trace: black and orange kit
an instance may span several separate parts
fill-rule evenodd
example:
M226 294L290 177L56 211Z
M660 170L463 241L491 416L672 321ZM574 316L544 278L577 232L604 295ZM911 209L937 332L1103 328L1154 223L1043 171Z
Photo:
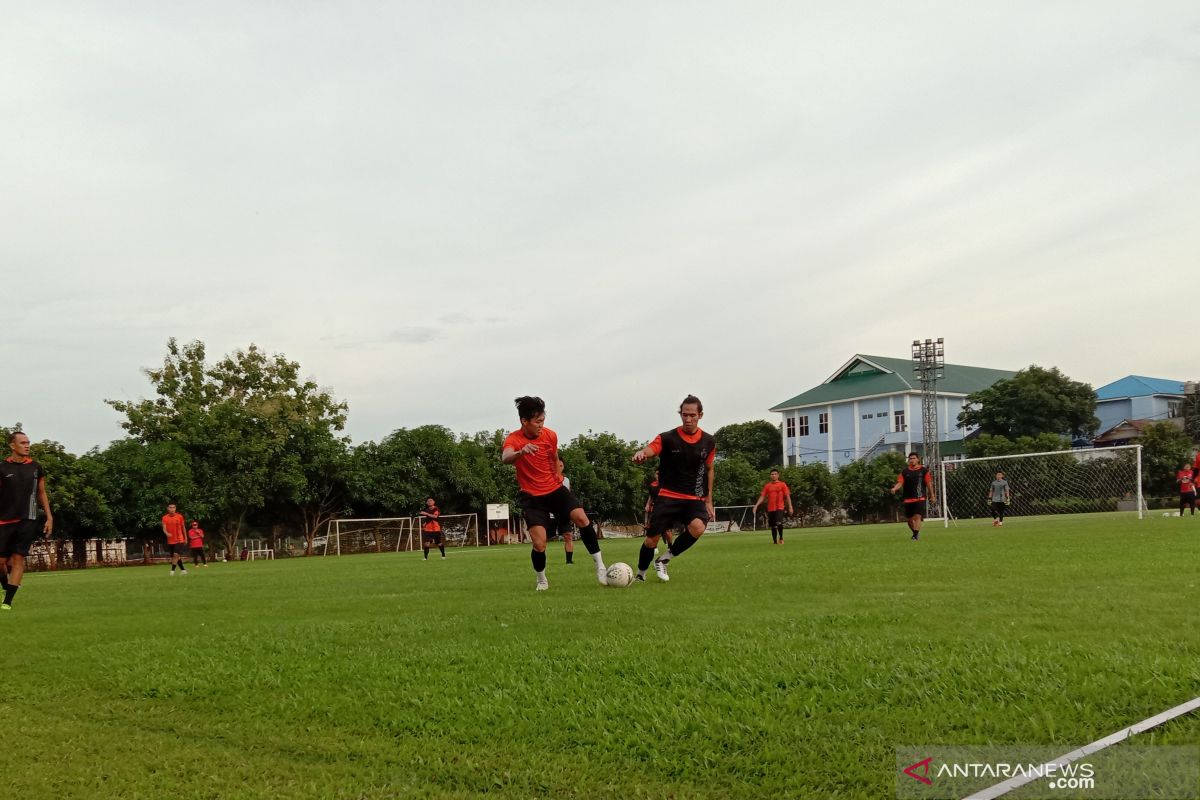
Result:
M932 485L932 479L929 469L923 465L914 469L906 467L896 478L903 483L902 493L906 517L921 516L927 516L927 505L928 491Z
M443 535L440 523L438 519L440 516L440 511L436 506L431 509L427 507L421 510L426 514L431 515L422 517L423 521L422 528L422 536L423 540L436 542L440 544L443 539Z
M40 480L45 477L45 471L39 463L31 459L15 459L11 457L0 462L0 557L8 557L15 554L27 556L31 545L38 535L37 512L38 486Z
M686 525L696 519L708 523L709 517L705 501L708 489L708 469L714 462L716 449L714 436L701 430L691 435L685 434L681 427L661 434L649 445L650 449L659 456L659 490L652 509L648 535L658 535L680 523Z

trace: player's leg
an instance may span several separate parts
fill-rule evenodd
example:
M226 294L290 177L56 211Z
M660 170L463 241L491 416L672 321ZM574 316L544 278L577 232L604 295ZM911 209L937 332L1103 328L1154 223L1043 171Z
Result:
M27 557L32 544L38 533L39 528L37 520L25 520L13 525L12 537L7 544L7 549L3 551L7 558L7 580L4 589L3 610L11 610L14 598L22 583Z
M548 580L546 576L546 553L547 531L544 525L528 525L527 530L531 545L531 562L537 578L535 587L539 592L548 589Z
M634 580L644 581L646 573L654 559L657 547L661 534L653 533L649 528L639 551L638 562L638 569Z
M907 510L909 513L909 526L912 531L912 541L918 541L924 516L926 512L926 505L925 501L919 501L911 504Z
M705 532L710 518L706 507L703 501L695 500L680 500L679 510L687 521L687 525L683 531L668 548L666 552L654 562L657 575L664 580L669 580L667 573L667 567L671 560L691 548Z
M602 585L607 585L606 568L604 563L598 538L594 524L588 517L577 499L570 490L564 486L555 491L555 500L563 511L563 516L573 522L579 532L579 537L585 548L592 557L595 565L597 581Z
M436 543L442 560L446 560L446 553L444 543L444 531L439 531L436 536Z
M561 533L564 543L565 559L567 564L572 564L573 562L574 545L573 540L573 532L570 530L563 530Z
M422 540L423 561L428 561L429 552L431 544L431 537L428 532L423 531L421 536Z

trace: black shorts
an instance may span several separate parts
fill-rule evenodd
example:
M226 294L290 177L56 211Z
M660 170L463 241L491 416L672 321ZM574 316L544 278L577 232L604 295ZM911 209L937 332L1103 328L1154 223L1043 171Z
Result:
M1180 493L1180 500L1181 504L1195 504L1197 497L1197 493L1193 491L1194 492Z
M782 509L778 510L768 512L769 524L772 526L779 526L783 525L784 513Z
M905 502L905 514L906 518L911 518L915 516L921 516L923 519L927 514L927 501L923 499L917 501L909 502Z
M5 558L15 555L28 556L32 544L41 532L43 527L38 520L32 520L26 519L0 525L0 556Z
M991 505L991 510L994 516L996 516L1004 512L1006 508L1006 504L1002 502L992 502Z
M186 544L182 543L168 544L168 553L174 555L178 555L182 556L187 554L188 549Z
M562 486L548 494L535 496L524 492L518 492L518 501L524 516L527 527L541 527L550 532L562 529L559 520L563 520L569 527L571 513L576 509L582 509L582 505L568 487Z
M443 544L444 540L444 535L442 531L428 531L422 530L422 542L425 543L427 542L439 545Z
M197 546L195 545L190 546L190 550L193 555L201 553L204 551L204 546L202 545Z
M651 514L648 535L659 535L671 529L677 524L681 524L686 528L693 520L698 519L706 523L710 521L705 501L697 499L684 499L660 496L657 499Z

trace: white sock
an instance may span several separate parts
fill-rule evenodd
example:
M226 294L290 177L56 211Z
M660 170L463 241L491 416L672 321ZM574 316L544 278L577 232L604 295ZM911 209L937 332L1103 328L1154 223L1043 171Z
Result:
M546 573L543 569L543 571L537 572L536 573L537 578L540 580L546 580Z
M598 567L603 567L604 565L602 553L598 551L597 553L591 554L593 559L595 563Z
M673 554L672 554L669 549L661 556L657 560L663 563L667 563L673 558Z

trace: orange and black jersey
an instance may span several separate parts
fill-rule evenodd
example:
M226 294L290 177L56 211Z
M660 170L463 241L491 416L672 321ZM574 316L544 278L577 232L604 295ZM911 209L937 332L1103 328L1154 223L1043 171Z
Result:
M528 444L535 444L538 448L537 452L518 457L513 463L520 490L532 496L543 496L554 492L564 483L557 471L558 449L556 432L543 426L537 438L529 439L520 428L509 434L503 443L502 450L509 449L519 451Z
M760 499L767 499L767 511L780 511L785 509L787 499L790 494L790 490L786 483L781 480L775 481L768 481L764 486L760 495Z
M913 469L907 467L897 476L897 480L903 482L902 495L905 503L918 502L926 500L928 495L928 491L932 486L932 479L929 469L923 465Z
M18 459L10 457L0 462L0 522L14 522L22 520L33 520L37 518L38 483L46 474L40 463L31 459Z
M649 448L660 457L659 474L660 487L658 497L681 499L704 499L708 493L707 470L714 463L716 449L714 436L698 429L693 435L686 434L680 427L660 434L650 443Z
M428 516L422 516L423 523L421 529L425 532L435 533L441 531L441 527L438 519L440 516L440 510L435 506L431 508L427 507L422 509L422 513Z

